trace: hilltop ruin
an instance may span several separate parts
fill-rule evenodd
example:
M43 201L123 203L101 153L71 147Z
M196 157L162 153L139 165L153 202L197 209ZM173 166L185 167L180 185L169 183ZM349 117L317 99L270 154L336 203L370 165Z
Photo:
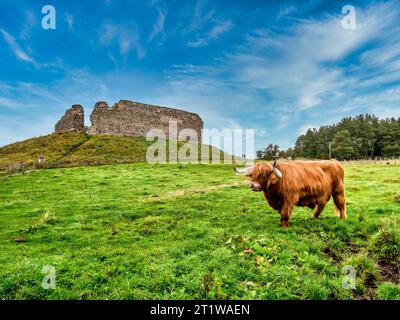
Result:
M73 105L71 108L66 111L64 116L59 120L55 126L55 132L78 132L82 133L86 131L84 124L84 110L82 106L80 105Z
M96 103L90 117L91 122L91 126L88 128L84 126L84 108L80 105L73 105L57 123L55 126L55 132L79 132L86 133L90 135L111 135L134 136L141 137L145 136L150 129L161 129L168 138L169 136L169 121L176 121L178 132L184 129L192 129L196 131L199 141L201 141L201 132L203 128L203 120L196 114L176 109L152 105L126 100L121 100L110 107L107 103L102 101Z

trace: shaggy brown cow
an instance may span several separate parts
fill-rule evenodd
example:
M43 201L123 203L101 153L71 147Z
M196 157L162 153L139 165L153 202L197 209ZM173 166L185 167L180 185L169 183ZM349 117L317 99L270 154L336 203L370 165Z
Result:
M320 215L332 195L336 214L342 219L346 219L346 214L344 190L344 170L340 163L334 160L328 160L326 161L302 161L284 162L271 164L265 163L256 163L244 169L239 169L234 165L234 169L237 173L246 175L250 180L250 186L253 191L263 191L265 197L272 208L279 211L281 217L280 222L282 227L288 227L288 222L294 206L304 206L314 209L314 217L316 218Z

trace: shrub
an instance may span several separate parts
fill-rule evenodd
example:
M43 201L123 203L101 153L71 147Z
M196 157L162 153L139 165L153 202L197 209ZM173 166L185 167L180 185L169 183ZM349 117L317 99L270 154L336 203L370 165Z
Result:
M376 291L378 299L383 300L400 300L400 285L398 284L394 284L389 282L385 282L381 284L380 284L377 289Z
M47 211L43 214L44 215L40 217L38 221L38 224L44 225L45 224L53 224L57 222L57 218L55 214L53 212Z
M385 219L381 224L378 232L373 236L371 240L370 245L371 250L379 256L383 258L389 258L399 260L400 256L400 237L399 230L396 230L392 222L387 219Z
M377 281L378 281L380 277L379 275L379 271L378 267L375 262L370 259L366 253L360 253L350 257L343 262L343 266L348 265L354 267L357 272L356 277L356 286L358 290L364 290L363 286L374 286Z

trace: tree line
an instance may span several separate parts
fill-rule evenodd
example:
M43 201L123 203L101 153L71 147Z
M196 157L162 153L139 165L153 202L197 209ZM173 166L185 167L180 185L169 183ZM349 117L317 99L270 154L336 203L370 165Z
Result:
M284 150L279 150L279 146L275 144L269 144L265 149L257 151L257 159L271 160L278 151L281 158L295 158L326 159L335 158L340 160L363 159L372 159L376 157L383 157L387 158L400 156L400 118L393 118L379 119L377 116L369 114L361 114L354 117L346 117L341 119L339 123L331 125L322 126L318 129L314 128L309 128L306 133L299 136L296 141L294 147Z

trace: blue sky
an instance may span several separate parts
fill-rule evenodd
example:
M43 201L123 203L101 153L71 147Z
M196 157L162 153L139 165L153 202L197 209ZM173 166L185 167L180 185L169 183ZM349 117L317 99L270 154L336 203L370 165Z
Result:
M362 113L373 113L380 117L400 116L400 1L251 1L205 1L119 1L115 0L93 1L44 1L2 0L0 4L0 145L52 132L56 122L72 104L83 104L87 119L96 101L105 100L110 104L125 99L180 108L198 113L202 117L207 128L254 128L256 133L256 150L270 143L277 143L283 148L292 146L297 136L308 128L336 122L342 117ZM342 7L348 3L356 8L356 30L346 30L341 27ZM55 6L57 21L56 30L44 30L41 25L43 6L49 4Z

